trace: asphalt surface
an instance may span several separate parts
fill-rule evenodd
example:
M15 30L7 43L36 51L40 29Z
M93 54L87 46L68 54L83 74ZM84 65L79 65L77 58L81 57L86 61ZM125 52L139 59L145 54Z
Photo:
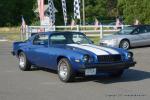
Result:
M126 71L125 72L122 78L112 78L103 75L98 78L81 78L72 83L62 83L58 78L56 73L52 71L48 70L40 70L36 69L31 71L25 72L20 71L18 67L18 60L10 54L11 48L11 43L8 43L0 42L0 100L115 100L150 100L150 51L150 47L136 48L135 48L130 51L133 51L135 55L135 60L137 61L137 65L133 68L130 69Z

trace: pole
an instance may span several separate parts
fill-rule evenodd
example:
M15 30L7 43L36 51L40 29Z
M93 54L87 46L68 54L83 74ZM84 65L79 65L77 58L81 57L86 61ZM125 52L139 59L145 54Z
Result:
M85 0L82 0L83 13L83 25L85 25Z
M100 39L104 38L103 37L103 27L104 26L100 25Z

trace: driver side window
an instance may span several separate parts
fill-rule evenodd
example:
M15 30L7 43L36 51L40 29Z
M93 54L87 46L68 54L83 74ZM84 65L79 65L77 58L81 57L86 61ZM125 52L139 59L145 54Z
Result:
M36 36L35 37L33 41L33 45L43 45L48 46L48 35L44 34L40 34Z
M139 34L140 29L138 28L135 30L134 31L132 34L136 35Z

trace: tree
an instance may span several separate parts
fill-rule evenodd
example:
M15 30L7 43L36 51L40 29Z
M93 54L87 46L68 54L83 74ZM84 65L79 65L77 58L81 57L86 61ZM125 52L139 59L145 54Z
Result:
M149 20L150 13L150 9L149 11L150 7L150 3L149 0L118 0L118 6L119 12L123 17L124 15L125 21L126 22L129 24L133 24L133 21L136 19L138 19L141 23L146 24L150 23L150 18Z
M93 21L95 17L99 19L99 18L103 17L101 18L116 17L118 15L116 6L117 4L117 0L86 0L85 5L86 18L87 20L91 20L92 17Z
M0 3L0 26L12 26L16 25L16 26L20 25L21 20L21 16L23 15L28 25L29 24L30 24L35 17L34 15L33 8L35 4L36 0L1 0Z

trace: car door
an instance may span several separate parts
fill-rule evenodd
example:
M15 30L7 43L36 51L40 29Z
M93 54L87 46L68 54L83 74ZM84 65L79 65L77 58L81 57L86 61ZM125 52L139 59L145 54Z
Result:
M50 55L49 41L48 43L49 39L49 35L45 34L40 34L38 35L37 35L33 41L33 44L31 48L30 49L31 54L32 52L32 57L34 60L33 59L34 64L38 66L43 67L49 68L50 67L49 63L52 62L52 57Z
M145 26L145 28L143 34L140 35L144 38L145 41L145 44L143 45L150 45L150 26L146 25L148 26Z
M132 46L142 46L145 42L144 38L145 37L141 36L141 28L139 27L137 28L131 33L130 37L130 41Z
M148 31L149 31L148 28L148 26L144 26L140 28L139 36L143 38L144 39L140 42L142 42L141 45L142 46L149 45L150 35Z

